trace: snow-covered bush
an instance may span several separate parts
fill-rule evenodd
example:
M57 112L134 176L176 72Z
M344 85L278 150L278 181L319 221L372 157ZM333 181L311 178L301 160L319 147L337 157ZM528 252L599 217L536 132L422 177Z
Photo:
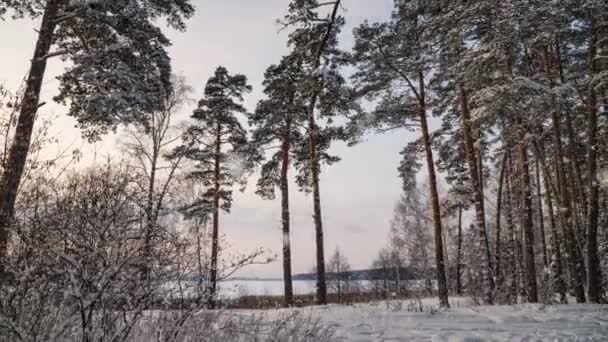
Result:
M174 228L175 223L164 219L153 225L150 235L145 212L146 194L139 185L138 175L125 164L108 163L84 171L73 173L61 180L45 178L37 180L23 189L16 221L12 228L10 252L4 263L8 281L0 282L0 341L124 341L133 339L133 331L146 321L149 310L162 310L165 319L170 315L179 327L195 317L194 313L204 308L208 298L206 286L200 286L208 277L208 269L199 267L198 260L207 257L199 252L208 245L191 239ZM251 253L233 256L227 255L222 258L220 276L227 276L252 263L266 262L265 250L260 249ZM146 241L151 242L153 249L145 249ZM202 313L208 319L210 314ZM192 248L198 242L198 248Z
M239 314L228 311L204 311L188 313L173 311L159 311L152 313L143 319L139 325L134 329L132 340L136 342L153 341L235 341L239 342L256 341L331 341L334 333L332 328L322 325L318 320L298 312L288 313L274 317L267 317L263 314Z
M124 340L144 308L154 301L156 285L162 278L142 279L142 232L141 228L142 212L138 204L138 191L128 170L108 163L103 167L68 176L66 180L47 184L41 184L29 193L23 194L31 205L22 210L20 219L13 229L13 241L7 269L12 276L11 281L3 283L0 296L1 307L0 326L3 335L16 340L57 340L78 334L82 340ZM158 254L156 260L162 266L167 255Z

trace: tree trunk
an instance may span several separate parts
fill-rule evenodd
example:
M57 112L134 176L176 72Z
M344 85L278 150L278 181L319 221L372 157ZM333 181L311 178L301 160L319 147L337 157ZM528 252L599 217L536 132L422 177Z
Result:
M463 239L462 234L462 206L459 206L458 211L458 228L457 249L456 272L456 291L457 295L462 295L461 272L461 268L462 246Z
M570 276L570 283L574 290L577 302L581 303L585 302L584 279L583 266L572 225L572 219L571 215L572 211L568 187L567 185L561 145L561 135L559 115L555 111L553 114L553 124L554 146L556 170L557 179L558 179L560 225L564 239L565 249L566 254L565 256L569 266Z
M476 224L479 236L479 247L483 249L482 254L483 261L486 265L482 270L485 286L485 299L488 305L493 303L494 280L492 276L493 270L488 238L486 229L485 214L483 206L483 194L479 176L478 163L475 152L476 151L472 137L470 113L468 107L468 99L464 85L460 82L459 87L461 109L462 121L462 130L471 183L473 188L474 202L476 218Z
M553 131L556 177L558 181L558 190L560 221L565 242L565 250L570 272L570 282L575 292L575 297L579 303L585 302L584 279L585 279L582 261L577 245L576 238L572 225L572 208L565 170L562 144L561 123L560 116L558 112L554 110L552 114ZM545 48L543 52L545 72L552 88L553 82L551 75L551 69L550 58L548 48Z
M214 168L214 186L213 209L212 238L211 264L210 267L210 277L209 304L210 308L215 308L215 296L217 288L217 274L219 246L219 219L220 205L221 177L221 124L218 122L216 129L215 153Z
M586 241L587 245L587 251L586 255L587 267L588 302L592 303L599 303L601 295L602 280L597 238L598 232L599 200L599 182L597 178L597 149L599 148L597 106L597 98L593 85L589 85L588 90L588 145L587 162L589 197L589 207L588 212ZM591 40L589 48L590 77L594 77L597 73L596 66L596 61L598 34L593 21L591 27Z
M561 248L562 244L559 230L558 230L553 209L553 194L556 190L556 189L551 180L551 173L546 164L544 153L544 146L539 146L538 142L534 142L537 161L540 165L543 172L543 182L545 190L545 196L548 212L551 234L549 245L551 248L551 262L550 266L555 284L555 292L560 295L560 303L567 303L566 298L566 287L564 283Z
M583 217L587 218L587 197L583 185L582 174L579 162L581 159L578 155L575 148L577 143L575 131L573 125L573 121L569 113L565 111L566 126L569 139L569 146L568 151L570 160L575 161L573 164L574 170L573 174L577 185L573 189L575 198L578 198L578 202L582 209L582 213ZM559 73L559 79L562 84L566 83L564 72L560 39L559 35L556 35L555 44L556 61Z
M154 202L155 182L157 169L158 157L160 151L154 143L152 156L151 160L150 173L148 188L146 208L146 225L144 235L144 246L143 255L144 262L142 276L146 282L150 282L152 247L152 243L153 231L156 224L156 215L154 212Z
M538 294L537 287L534 242L533 215L532 200L530 181L528 158L528 154L526 144L522 137L518 145L519 155L519 160L521 183L521 194L523 197L522 203L523 205L522 226L524 237L524 243L526 275L526 287L527 301L533 303L538 302Z
M585 253L586 231L585 226L582 223L581 211L587 212L587 210L581 210L581 208L587 205L580 202L580 195L575 181L576 173L572 160L568 158L564 166L565 168L566 178L569 187L572 191L571 201L572 215L571 213L573 229L576 239L576 246L578 250L578 255L580 255L582 261ZM584 279L586 283L586 278L584 278Z
M577 199L575 203L579 205L581 209L583 218L588 219L588 206L587 208L588 199L584 189L580 164L581 159L575 148L577 141L570 115L566 112L565 119L566 127L569 139L569 144L568 152L571 165L573 169L572 174L574 186L572 187L573 193L573 197Z
M509 304L515 304L518 302L517 279L517 263L515 231L515 227L513 217L513 191L511 178L513 174L511 170L511 159L507 151L506 187L507 189L507 194L505 197L506 221L508 230L509 243L508 256L509 264L508 262L510 278L509 279Z
M427 120L425 92L424 78L422 72L418 72L419 94L419 114L426 156L427 166L429 178L429 189L431 196L433 214L434 236L434 243L438 289L438 294L441 308L449 308L448 293L443 250L442 226L436 177L430 135Z
M317 303L321 305L327 304L327 291L324 255L324 242L319 181L320 165L317 154L317 147L318 129L315 118L315 109L320 90L312 93L309 105L307 109L309 128L309 146L313 194L313 218L315 226L316 242L317 282ZM326 33L319 45L316 54L314 64L314 71L318 70L321 66L323 54L330 37L336 21L338 12L341 5L341 0L337 0L333 5L333 9L328 23Z
M447 246L448 242L448 238L447 235L448 231L446 229L442 230L443 251L444 259L444 265L448 265L446 267L446 288L449 290L451 287L451 280L449 276L450 262Z
M47 0L45 9L40 27L37 41L21 105L13 142L9 154L7 167L4 172L0 189L0 280L3 276L4 272L1 259L7 254L9 235L8 228L13 218L16 199L27 159L37 111L40 105L40 94L47 63L47 58L53 41L53 37L56 26L56 19L62 0Z
M396 283L396 296L399 298L401 290L401 279L400 270L401 266L398 253L396 251L395 254L395 263Z
M204 292L203 281L205 274L203 269L202 254L202 246L200 232L201 221L197 218L195 221L196 235L197 261L198 274L197 285L198 296L199 296L198 300L204 298Z
M322 305L327 304L327 291L325 267L323 226L321 209L320 188L320 183L319 179L320 167L316 147L318 132L318 128L315 121L314 112L317 97L315 95L309 106L309 147L313 193L313 218L315 226L316 244L317 280L317 304Z
M513 177L512 181L513 187L512 189L513 193L513 207L516 214L514 222L516 222L514 226L514 246L517 288L518 299L523 299L527 297L526 292L525 280L524 253L525 253L523 243L522 224L524 220L523 215L523 206L522 202L523 200L521 180L518 165L518 155L517 159L512 162L512 173ZM518 153L517 148L516 151Z
M548 266L547 247L546 243L546 239L544 225L544 214L542 202L541 186L540 177L540 165L538 156L536 156L535 161L535 170L536 192L537 198L538 214L539 232L541 240L542 254L544 265L546 267Z
M507 153L503 157L499 179L496 203L496 216L495 239L495 264L496 286L497 290L501 290L502 288L503 279L500 266L502 261L501 256L501 226L502 196L503 186L507 165Z
M285 129L281 150L282 156L280 187L281 193L281 210L283 237L283 267L284 289L285 305L288 307L294 305L292 280L291 259L290 226L289 193L288 172L290 163L289 156L291 145L291 123L292 118L289 114L286 116Z

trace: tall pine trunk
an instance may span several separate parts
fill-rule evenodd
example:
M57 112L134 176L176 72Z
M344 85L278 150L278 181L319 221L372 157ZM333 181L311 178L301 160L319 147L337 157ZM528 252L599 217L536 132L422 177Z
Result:
M458 224L457 249L456 272L456 295L462 295L461 273L462 245L463 241L462 230L462 210L463 212L462 206L458 206Z
M516 266L518 299L523 299L527 297L526 293L525 278L524 256L523 235L522 233L523 229L522 224L524 220L523 215L523 204L522 206L523 197L522 192L521 177L519 173L518 153L518 149L517 145L515 149L516 155L516 159L513 160L513 170L512 168L513 176L513 193L514 197L513 202L514 210L516 214L514 217L516 218L515 223L514 246Z
M501 266L502 259L501 255L501 227L502 205L502 199L503 187L507 165L507 153L505 153L502 160L500 173L499 178L497 194L496 205L496 213L495 236L495 264L496 286L498 290L502 290L503 280Z
M214 184L213 211L212 234L212 247L211 254L210 277L209 302L210 309L215 307L215 296L217 288L217 274L219 246L219 224L220 202L221 178L221 124L218 122L216 129L215 153L214 168Z
M534 243L533 214L529 167L529 162L527 147L523 137L521 141L518 143L520 180L523 209L522 216L522 228L524 236L524 256L526 272L526 287L527 301L533 303L538 302L538 296L536 274Z
M471 181L473 189L474 202L476 222L476 228L479 235L479 247L484 250L481 251L484 265L482 272L484 281L485 301L489 304L493 304L494 281L492 275L493 271L490 248L486 229L485 212L483 205L483 191L480 182L480 171L478 170L479 164L476 157L475 148L472 136L470 112L468 106L468 97L464 85L460 82L459 89L462 120L461 125L465 147L465 152Z
M573 174L574 180L576 184L572 188L574 194L574 198L577 198L577 203L579 204L582 211L582 217L586 219L587 217L587 198L583 184L582 173L579 162L581 159L576 150L577 141L572 118L570 114L566 110L565 115L565 120L569 143L568 153L574 169ZM559 77L561 84L565 84L566 82L565 78L561 46L560 41L561 37L558 33L555 37L555 62L557 66Z
M47 56L50 51L56 26L56 19L62 0L47 0L39 31L37 42L32 60L24 94L21 102L19 115L13 141L8 158L7 167L4 171L0 188L0 277L2 277L4 270L1 259L7 254L9 235L8 229L13 218L16 200L28 154L37 111L40 105L40 94L47 63Z
M535 177L536 191L538 211L538 215L539 233L541 240L542 255L543 259L544 267L548 267L548 261L546 240L544 224L544 213L543 209L541 189L540 172L540 163L537 155L535 158Z
M508 151L507 154L507 165L505 179L506 177L506 187L507 193L505 197L506 223L507 223L509 247L507 251L509 273L508 296L510 304L516 304L518 300L517 281L517 266L516 243L515 234L516 234L513 216L513 197L514 199L512 184L513 173L511 169L511 159Z
M196 238L197 264L198 274L197 284L198 300L204 298L204 292L205 290L203 286L203 280L206 275L204 270L202 258L202 247L201 234L200 227L202 222L198 218L195 220Z
M572 219L571 215L572 211L568 185L567 185L561 146L561 135L559 115L554 111L553 116L554 151L555 155L556 173L558 181L559 201L559 210L560 224L564 241L566 255L566 259L568 263L570 276L570 283L574 290L576 299L580 303L585 302L585 298L583 268L582 262L572 225Z
M323 305L327 304L327 291L325 267L323 225L322 220L319 177L320 171L320 163L317 149L318 133L318 128L315 117L315 110L320 90L313 92L307 109L309 137L309 154L313 193L313 218L315 227L317 274L317 303ZM327 30L317 49L313 66L316 73L321 66L323 54L333 30L337 19L338 11L341 5L341 0L336 0L329 20L327 23Z
M280 185L281 197L281 211L283 238L283 267L284 289L285 305L289 307L294 304L293 295L291 261L290 225L289 194L288 172L290 163L289 157L291 146L291 133L292 117L288 114L286 117L285 130L283 138L281 150L282 158Z
M553 278L555 291L560 297L560 303L566 303L566 287L564 283L561 248L562 248L560 233L555 219L553 201L553 193L557 191L551 180L551 173L546 163L544 153L544 143L541 147L536 140L534 144L537 161L540 162L540 165L543 172L543 181L545 192L545 198L549 220L551 235L549 245L551 249L550 256L551 257L550 266Z
M320 171L320 166L318 158L318 153L316 147L318 136L318 129L314 114L316 104L317 96L316 94L309 105L309 151L310 155L311 171L313 194L313 218L315 227L317 282L316 286L317 296L317 303L321 305L327 304L327 291L325 267L324 246L323 223L322 219L319 177Z
M587 130L588 140L587 162L589 197L589 203L586 240L587 248L586 258L587 264L588 301L592 303L599 303L601 295L602 281L597 239L598 231L599 201L599 182L597 178L597 150L599 147L598 130L597 97L592 83L588 89L588 126ZM593 78L597 74L596 61L598 36L595 24L592 20L591 29L591 40L589 46L589 59L590 77Z
M445 271L442 227L436 176L430 134L427 121L425 90L424 77L421 71L418 73L419 95L419 114L426 157L427 167L429 178L429 189L431 197L434 232L434 243L438 289L438 294L441 308L449 308L447 281Z
M580 303L585 302L584 278L584 272L582 260L577 244L576 236L574 233L572 221L572 205L566 177L566 171L564 165L564 160L562 144L561 123L561 119L559 113L554 109L552 115L554 152L556 173L558 184L558 189L560 225L562 229L565 245L566 259L569 265L570 281L571 285L574 290L576 299ZM549 52L546 46L543 52L545 73L551 87L553 87L553 82L551 74L551 66Z

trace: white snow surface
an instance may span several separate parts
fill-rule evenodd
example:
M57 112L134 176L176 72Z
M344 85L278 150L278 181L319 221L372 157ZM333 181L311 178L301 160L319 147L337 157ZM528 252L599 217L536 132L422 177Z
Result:
M470 300L462 298L450 298L452 309L436 311L439 302L435 299L425 299L420 302L414 301L394 301L352 305L334 305L266 311L236 310L235 314L256 316L259 320L275 321L294 314L317 320L319 324L333 329L334 333L332 340L339 341L447 341L451 342L494 341L608 341L608 305L560 305L550 306L539 304L525 304L510 306L475 306ZM418 311L421 303L423 307L422 312Z

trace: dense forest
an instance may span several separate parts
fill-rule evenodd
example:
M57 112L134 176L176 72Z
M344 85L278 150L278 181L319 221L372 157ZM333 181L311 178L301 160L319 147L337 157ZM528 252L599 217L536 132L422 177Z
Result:
M149 309L173 312L165 340L181 340L180 329L202 308L211 310L221 306L217 285L248 265L282 261L285 307L294 306L292 251L290 191L310 192L315 243L316 305L328 304L328 293L344 291L336 274L352 272L338 249L329 258L325 253L321 171L341 161L331 148L337 143L364 144L367 136L406 129L418 137L403 144L398 171L403 187L385 244L370 267L393 281L384 290L405 292L405 268L425 275L443 310L450 308L450 296L466 296L486 305L528 303L606 303L608 291L608 2L593 0L426 0L395 0L390 17L380 22L366 21L354 29L354 47L345 51L340 44L349 15L342 1L290 0L277 24L288 36L289 53L269 61L262 86L264 96L252 110L244 105L244 96L253 90L247 76L219 65L206 83L202 94L194 94L186 79L173 73L164 26L182 32L196 11L190 0L0 0L0 20L36 20L39 26L28 75L19 89L0 88L0 340L45 340L128 341ZM118 148L126 154L86 168L71 167L82 155L66 151L51 160L41 158L41 151L56 138L48 134L52 122L38 118L46 100L41 96L49 62L63 61L56 101L76 121L83 137L92 143L114 133L128 136ZM222 235L222 215L231 211L235 193L251 181L261 199L279 198L282 248L276 256L264 246L248 251L228 252L229 241ZM175 117L193 95L199 100L188 121L178 123Z

